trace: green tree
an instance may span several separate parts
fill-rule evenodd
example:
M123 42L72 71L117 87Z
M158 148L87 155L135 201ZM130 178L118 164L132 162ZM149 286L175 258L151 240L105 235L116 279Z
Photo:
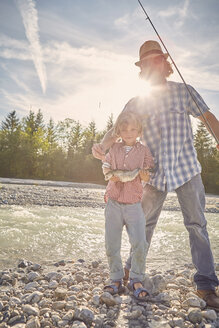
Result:
M39 164L39 168L38 173L42 179L51 179L57 176L57 170L56 168L57 164L56 157L58 157L60 148L58 145L57 141L56 128L53 120L50 118L49 122L46 127L44 125L42 120L40 126L45 129L45 132L43 142L43 150L42 154L38 158ZM62 156L63 158L63 153Z
M17 117L15 109L14 111L10 112L6 118L5 121L2 122L1 126L2 130L7 132L7 133L11 135L17 130L20 125L19 119Z
M194 140L194 144L197 152L198 159L202 167L202 174L201 172L203 183L207 192L219 193L219 160L218 153L216 149L211 136L202 122L200 122L197 129Z
M84 154L87 155L91 154L93 145L96 141L97 133L96 124L93 119L89 124L87 128L85 129L84 133L84 137L83 144Z
M74 154L82 151L81 150L81 149L84 136L84 131L81 124L78 122L74 122L74 124L71 129L68 141L68 152L70 152L70 151Z
M67 158L66 167L66 177L72 180L72 179L77 181L80 177L82 175L81 168L81 162L83 162L83 158L82 147L84 135L84 130L79 122L75 122L72 126L68 140Z
M39 109L36 115L35 124L37 129L41 128L42 129L46 128L45 127L43 115L41 111L41 109Z
M107 121L107 123L106 132L110 130L113 126L114 124L113 115L112 112Z
M28 116L23 119L22 129L23 133L22 138L22 151L24 162L23 169L24 169L23 173L26 177L30 178L41 177L40 164L43 157L44 153L47 149L47 144L45 141L45 132L42 114L39 110L36 116L34 112L30 111Z
M52 118L51 117L47 126L46 133L46 138L48 143L51 148L56 147L57 145L57 137L56 128L54 122Z
M10 112L6 118L1 124L0 143L0 171L2 176L13 177L20 175L20 169L21 163L20 165L21 157L20 151L21 145L21 125L16 113L15 109L14 111Z
M57 135L57 139L60 146L67 151L68 151L69 145L71 143L72 133L77 122L75 120L68 118L67 118L62 121L59 121L56 128Z

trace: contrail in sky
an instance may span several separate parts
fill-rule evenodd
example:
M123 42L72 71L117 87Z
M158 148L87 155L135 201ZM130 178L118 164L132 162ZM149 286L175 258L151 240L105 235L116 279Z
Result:
M43 60L42 51L39 39L38 15L38 14L33 0L15 0L15 1L20 12L23 20L23 22L25 29L26 36L30 44L30 49L34 64L40 81L43 93L45 93L46 89L47 79L45 66Z

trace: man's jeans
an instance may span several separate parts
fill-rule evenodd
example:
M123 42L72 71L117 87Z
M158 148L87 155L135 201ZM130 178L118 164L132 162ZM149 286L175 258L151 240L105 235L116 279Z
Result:
M120 252L121 247L122 231L125 224L132 250L132 258L130 264L130 278L139 280L140 281L144 280L145 276L145 264L148 245L146 241L145 228L145 218L141 203L140 202L132 204L122 204L109 199L105 209L105 239L106 253L110 269L110 278L113 280L119 280L123 278L124 272Z
M198 174L183 185L175 190L179 201L184 219L185 226L189 233L192 261L197 271L194 276L194 280L197 286L197 289L210 289L214 290L219 283L215 273L213 256L211 250L207 229L206 228L207 222L204 215L205 201L205 193L200 174ZM142 204L146 219L146 239L150 246L152 236L161 211L162 207L167 195L167 191L163 192L149 185L145 185ZM130 268L130 256L126 263L126 268Z

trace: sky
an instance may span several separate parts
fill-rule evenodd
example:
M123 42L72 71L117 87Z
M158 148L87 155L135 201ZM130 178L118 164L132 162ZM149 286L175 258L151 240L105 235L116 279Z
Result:
M4 120L8 113L15 110L19 118L26 116L30 110L37 112L40 108L47 123L51 117L56 122L69 118L79 121L85 127L94 119L99 130L104 129L108 118L113 113L114 121L131 97L138 95L141 86L138 75L139 69L134 64L138 59L140 44L149 39L154 40L158 39L137 0L0 0L0 121ZM219 0L140 0L187 83L193 86L201 95L214 114L219 120ZM174 81L181 81L176 71L170 79Z

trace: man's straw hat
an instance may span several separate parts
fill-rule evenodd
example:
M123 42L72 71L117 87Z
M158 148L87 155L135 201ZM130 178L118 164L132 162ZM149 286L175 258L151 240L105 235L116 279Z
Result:
M163 55L166 59L168 56L168 54L163 52L160 45L157 41L149 40L145 42L144 43L140 48L139 53L139 61L135 63L135 65L140 66L140 63L145 60L149 58L154 57L161 55Z

